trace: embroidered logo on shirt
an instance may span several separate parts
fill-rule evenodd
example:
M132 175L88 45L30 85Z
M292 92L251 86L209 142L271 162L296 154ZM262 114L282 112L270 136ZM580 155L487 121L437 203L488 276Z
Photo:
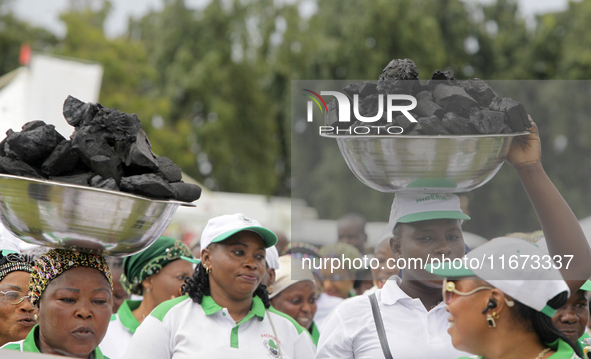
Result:
M268 339L270 340L264 340L263 344L265 348L266 348L268 352L270 357L275 358L279 358L279 351L277 347L277 345L273 339Z

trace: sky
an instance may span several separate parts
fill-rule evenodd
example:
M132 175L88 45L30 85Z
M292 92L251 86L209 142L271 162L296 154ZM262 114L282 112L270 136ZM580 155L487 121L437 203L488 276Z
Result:
M65 35L66 28L59 19L59 14L69 7L71 0L12 0L11 8L18 17L34 25L47 28L59 36ZM157 10L162 9L164 0L111 0L113 10L106 22L105 29L106 35L112 38L125 33L129 18L140 18L151 10ZM566 9L568 0L518 0L522 13L531 21L535 14ZM188 7L199 8L208 4L210 0L184 0ZM490 3L495 0L464 0L470 2ZM83 0L91 3L100 4L102 0Z

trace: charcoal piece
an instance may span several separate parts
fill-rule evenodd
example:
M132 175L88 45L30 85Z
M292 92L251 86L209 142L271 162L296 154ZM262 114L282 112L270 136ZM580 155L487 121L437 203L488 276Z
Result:
M431 116L429 117L422 117L417 120L421 128L419 132L425 135L448 135L450 134L443 125L439 119L435 116Z
M496 134L501 133L505 125L506 116L505 113L497 111L493 111L486 109L482 110L475 110L471 113L469 118L470 122L479 133L484 134Z
M443 113L443 109L439 105L432 101L426 98L417 101L417 105L413 111L420 117L429 117L434 115L440 117Z
M0 157L0 173L33 178L44 179L41 175L39 175L35 169L24 162L7 157Z
M366 82L356 83L352 83L345 87L343 90L350 98L352 100L355 94L358 94L360 99L362 99L372 94L377 93L377 85L375 82L367 81Z
M427 99L433 101L433 99L432 92L430 91L423 90L415 95L415 97L417 100L418 101L425 99Z
M89 184L90 179L93 175L92 173L88 172L89 173L84 173L80 174L63 176L50 176L49 179L53 181L57 181L62 182L79 185L88 186Z
M120 159L116 156L112 157L108 157L103 155L97 155L90 158L90 166L95 173L106 179L110 178L114 179L116 183L120 183L123 172L121 167L121 163Z
M100 188L110 190L119 191L119 188L113 178L104 179L100 176L98 175L94 175L96 176L91 177L89 181L89 185L96 188Z
M166 157L157 157L158 168L158 172L163 176L165 180L172 183L181 181L182 177L182 172L180 168L170 159Z
M436 88L438 84L444 84L450 86L456 86L457 82L453 76L450 71L444 71L436 70L433 74L427 85L430 90L432 90Z
M200 198L201 192L202 190L200 186L193 184L191 184L180 182L170 184L173 189L175 193L175 199L181 201L192 202Z
M12 132L7 136L4 148L7 157L23 161L33 166L41 164L52 152L59 143L65 140L55 129L54 125L44 125L25 132Z
M46 123L44 121L40 120L33 120L35 121L30 121L24 124L21 129L22 129L22 132L30 131L35 129L36 128L41 127L46 125Z
M447 130L452 134L462 135L467 134L477 134L478 132L471 123L469 119L460 116L452 112L448 112L443 116L442 123Z
M151 152L151 144L147 136L143 130L139 129L137 132L135 141L130 143L131 142L120 141L115 143L115 151L124 162L126 166L137 168L139 167L144 169L144 172L150 172L158 170L158 165L156 156Z
M137 132L141 129L141 124L136 114L129 114L110 108L101 108L94 117L91 123L92 126L103 130L103 134L108 143L113 147L117 141L122 141L133 143L135 141Z
M489 109L495 111L501 111L506 113L507 117L507 123L511 130L515 132L520 132L524 131L531 126L528 117L527 113L524 106L516 100L509 98L503 98L495 97L489 105Z
M378 112L379 108L379 99L382 98L382 116L380 119L386 119L386 101L383 95L377 94L373 94L364 98L360 105L359 111L361 116L366 117L371 117L375 116Z
M477 101L480 106L484 107L488 107L492 101L497 95L487 83L480 79L475 78L464 81L458 83L473 99Z
M59 144L58 144L49 157L42 163L42 170L45 175L50 176L58 176L70 173L82 164L76 152L72 147L71 141L63 141Z
M410 121L405 115L399 115L393 120L395 120L398 126L402 127L403 131L403 134L407 132L409 132L413 130L418 123ZM413 114L411 114L415 119L419 118Z
M451 86L444 84L438 84L433 91L433 96L434 102L443 108L445 108L448 103L453 102L460 102L464 108L467 104L470 107L477 106L477 102L473 98L468 95L462 87L458 86Z
M71 96L68 96L64 102L63 109L63 113L64 117L68 123L72 126L76 127L80 127L89 125L94 117L103 106L99 103L96 104L92 103L86 103L78 99Z
M94 156L99 155L105 156L109 158L116 158L117 155L107 142L100 131L94 127L90 126L85 126L75 130L71 137L72 141L72 147L78 154L81 159L87 166L91 167L91 163L90 159Z
M340 130L346 130L353 125L354 121L346 122L342 122L338 121L339 115L338 103L336 99L333 99L327 106L329 110L325 114L325 124L333 127ZM353 109L351 106L350 113L353 117Z
M156 174L144 174L134 176L124 177L121 179L120 188L123 191L142 195L155 198L175 198L175 191L171 185Z
M380 93L395 94L410 94L413 88L419 80L419 71L414 62L410 59L394 59L385 67L377 83L377 89Z
M0 157L6 157L6 153L4 149L5 147L6 141L9 135L14 132L12 129L9 129L6 133L7 137L4 138L0 143Z

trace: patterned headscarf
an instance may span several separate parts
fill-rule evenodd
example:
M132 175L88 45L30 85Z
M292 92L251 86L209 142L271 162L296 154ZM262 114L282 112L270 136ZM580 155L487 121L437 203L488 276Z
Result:
M10 273L16 271L21 271L29 273L33 272L33 262L28 256L20 254L16 252L7 250L0 250L0 282Z
M77 267L89 267L94 268L100 271L104 274L108 281L112 291L113 285L112 280L112 276L105 258L99 255L90 254L61 249L52 249L36 260L31 274L29 286L29 293L31 304L35 305L40 299L50 282L67 270Z
M138 295L142 295L142 282L150 276L158 273L164 266L173 261L182 257L194 258L188 247L180 241L170 237L161 236L149 247L145 250L134 255L124 258L123 265L123 273L121 277L121 283L128 293Z

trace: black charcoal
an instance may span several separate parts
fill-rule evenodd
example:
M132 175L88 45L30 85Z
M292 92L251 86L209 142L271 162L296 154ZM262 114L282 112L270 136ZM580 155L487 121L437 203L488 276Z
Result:
M151 152L151 144L147 136L144 131L140 129L137 132L135 141L130 143L131 142L120 141L115 144L115 151L124 162L126 166L136 168L143 168L145 172L149 171L150 172L158 170L158 165L156 156Z
M425 99L427 99L433 101L433 98L432 93L433 92L424 90L416 94L415 97L417 100L418 101Z
M43 177L37 173L37 171L26 163L21 161L6 157L0 157L0 173L18 176L22 176L34 178L38 178L43 179Z
M200 186L194 184L190 184L181 182L174 183L170 183L170 185L173 189L175 193L175 199L178 200L188 202L192 202L200 198L201 192L202 190Z
M120 188L123 191L142 195L155 198L175 198L175 191L171 185L156 174L144 174L128 177L124 177L121 179Z
M89 181L93 174L89 172L88 173L84 173L80 174L64 176L50 176L49 179L53 181L57 181L62 182L79 185L85 186L89 186Z
M477 101L480 106L484 107L488 107L492 101L497 95L487 83L480 79L475 78L459 82L459 84L473 99Z
M434 115L440 117L443 113L443 109L439 105L432 101L426 98L417 101L417 106L412 110L420 117L429 117Z
M115 183L120 183L123 172L120 159L116 156L112 157L108 157L103 155L97 155L90 158L90 164L93 171L97 174L106 179L112 178L117 182Z
M100 175L96 175L89 179L89 185L96 188L108 189L109 190L119 191L119 188L113 178L103 179Z
M355 83L351 83L342 90L351 98L349 99L353 100L355 94L359 95L359 98L362 99L372 94L377 93L377 85L375 82L365 81L367 82Z
M417 122L413 122L408 119L405 115L400 115L395 118L395 121L399 127L400 126L403 130L403 134L405 134L413 130L417 124ZM411 114L416 120L418 117L412 114Z
M50 176L58 176L70 173L80 166L81 162L75 150L72 148L71 141L63 141L59 144L58 144L49 157L42 163L42 170L45 175Z
M524 131L531 126L528 117L527 113L524 106L516 100L509 98L503 98L495 97L489 105L489 109L496 111L501 111L506 113L507 117L507 124L513 132L520 132Z
M157 157L158 171L167 181L172 183L181 181L182 177L182 171L173 161L166 157L160 156L162 157Z
M55 129L54 125L44 125L28 131L18 132L11 132L6 139L4 149L7 157L23 161L31 165L40 165L52 152L59 143L65 140Z
M64 117L69 124L74 127L80 127L84 126L89 125L94 117L103 106L98 103L96 104L83 102L78 99L71 96L68 96L64 103L63 108L63 113Z
M465 118L451 112L447 112L443 117L442 122L443 126L452 134L462 135L465 134L474 134L478 133L468 118Z
M419 71L414 62L410 59L394 59L386 66L380 76L377 85L377 89L380 93L395 94L410 94L413 88L419 80Z
M451 86L444 84L438 84L433 91L433 98L436 103L444 109L449 102L466 102L472 104L472 106L477 106L477 102L473 98L469 96L463 88L459 86Z
M502 131L505 126L506 115L502 112L485 109L483 110L476 110L471 113L469 118L470 122L474 127L478 133L483 134L498 134Z
M92 126L96 128L100 128L103 132L105 138L110 145L114 145L116 141L134 142L136 139L136 134L141 128L141 123L135 114L129 114L110 108L102 108L94 117L91 123Z
M39 127L45 126L46 124L44 121L40 120L34 120L36 121L31 121L24 124L21 129L23 133L24 132L25 132L33 130Z
M423 117L418 119L418 123L422 129L418 131L425 135L448 135L450 134L443 125L439 119L435 116L431 116L429 117Z

